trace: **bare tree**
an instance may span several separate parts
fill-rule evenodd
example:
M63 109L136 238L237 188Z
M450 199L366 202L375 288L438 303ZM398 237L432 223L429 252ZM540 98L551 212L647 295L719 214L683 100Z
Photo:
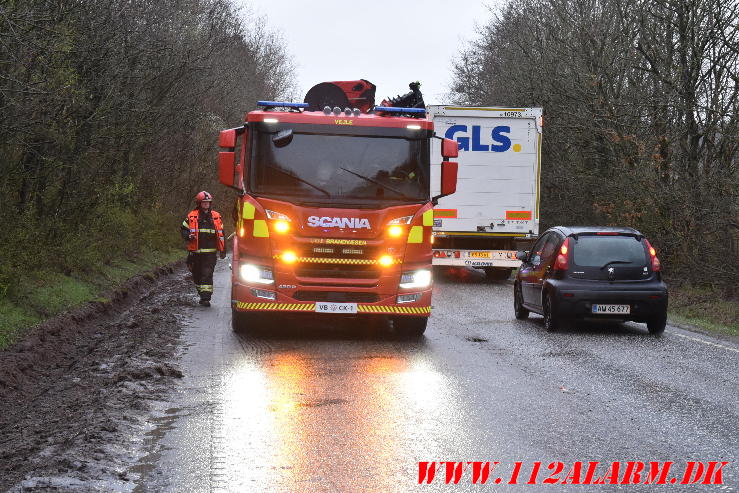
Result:
M739 202L737 79L739 72L739 1L713 0L525 0L509 3L502 13L480 29L478 36L460 55L454 67L453 96L459 104L543 105L546 113L542 207L545 222L623 224L640 228L655 239L671 272L697 282L705 280L705 268L728 289L739 280L736 260L727 263L729 238L736 237Z

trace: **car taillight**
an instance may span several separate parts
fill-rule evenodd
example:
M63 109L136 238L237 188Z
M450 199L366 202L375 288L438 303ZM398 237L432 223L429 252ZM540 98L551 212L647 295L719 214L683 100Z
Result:
M645 239L646 245L647 245L650 257L652 270L653 272L657 272L661 271L661 264L656 254L656 250L652 246L649 241Z
M560 250L555 262L554 270L559 270L566 271L568 268L568 260L569 244L570 238L568 237L561 246Z

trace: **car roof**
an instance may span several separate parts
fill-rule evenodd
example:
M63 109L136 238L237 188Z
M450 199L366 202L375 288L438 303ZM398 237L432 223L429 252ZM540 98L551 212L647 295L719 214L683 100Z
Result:
M603 226L555 226L546 231L557 231L566 236L583 234L588 233L596 233L601 232L618 233L637 236L643 236L639 231L629 227Z

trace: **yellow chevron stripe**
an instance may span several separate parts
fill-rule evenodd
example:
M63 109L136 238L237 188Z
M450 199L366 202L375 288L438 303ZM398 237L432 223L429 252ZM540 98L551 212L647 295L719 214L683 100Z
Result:
M235 305L238 309L245 310L280 311L315 311L315 303L287 303L239 302ZM358 305L357 311L363 313L391 313L414 314L426 314L431 312L431 306L419 307L407 307L388 305Z
M373 265L380 263L375 259L354 259L332 258L299 257L296 259L298 262L315 263L342 264L350 264ZM398 264L402 263L402 259L393 259L393 263ZM279 260L281 257L277 254L272 257Z

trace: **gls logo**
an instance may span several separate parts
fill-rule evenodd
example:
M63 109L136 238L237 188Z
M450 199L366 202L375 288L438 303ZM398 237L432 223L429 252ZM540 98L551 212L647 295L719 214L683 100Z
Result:
M511 131L509 126L497 126L492 129L490 133L493 143L489 144L481 144L481 127L477 125L471 126L472 132L471 142L469 137L465 136L456 138L460 151L471 151L475 152L480 151L504 152L511 148L511 140L507 135ZM454 139L455 134L462 132L467 133L468 129L467 125L453 125L445 132L445 138ZM518 152L522 149L520 144L515 144L513 147L514 152Z
M369 220L365 218L327 217L310 216L307 221L309 226L314 227L332 228L333 227L357 229L371 229L370 226Z

